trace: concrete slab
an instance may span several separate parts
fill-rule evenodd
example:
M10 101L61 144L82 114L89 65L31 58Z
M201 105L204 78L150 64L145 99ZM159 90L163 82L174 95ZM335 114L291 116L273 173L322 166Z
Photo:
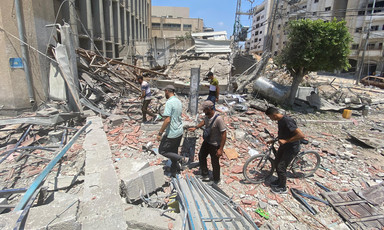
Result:
M157 190L162 187L165 183L164 173L162 166L153 166L140 171L136 174L122 180L121 188L123 189L122 194L125 194L128 202L133 201L140 199L140 190L144 194L149 194Z
M142 170L149 167L150 166L148 161L145 161L137 159L124 158L117 162L117 166L119 170L118 177L121 179L127 178L135 174L141 170Z
M89 117L86 121L92 121L92 124L88 128L83 147L86 152L85 173L85 179L83 195L81 202L81 214L79 218L82 223L82 229L127 229L127 226L124 215L121 198L119 192L119 181L111 159L112 154L109 146L105 132L103 130L103 125L100 117Z
M46 229L63 230L71 229L76 230L81 230L81 225L77 219L79 201L77 197L73 195L65 193L58 192L54 193L54 197L52 202L48 204L36 207L31 208L26 220L25 227L24 229L42 230ZM0 229L4 230L13 229L22 211L17 212L12 212L1 215L0 222Z
M156 131L160 130L161 126L162 126L162 122L160 122L156 124L141 124L141 130L146 131Z
M8 205L7 199L5 198L0 198L0 205ZM0 215L5 209L7 208L0 208Z
M73 176L60 176L56 177L52 176L53 177L48 177L46 184L44 184L48 186L48 190L52 190L63 189L67 188L72 184L76 183L78 181L84 181L85 177L83 176L79 176L76 178Z
M174 227L170 229L182 229L182 219L180 214L176 213L172 213L168 212L161 216L161 210L157 209L140 207L135 205L125 204L125 215L129 229L152 230L169 230L169 222Z

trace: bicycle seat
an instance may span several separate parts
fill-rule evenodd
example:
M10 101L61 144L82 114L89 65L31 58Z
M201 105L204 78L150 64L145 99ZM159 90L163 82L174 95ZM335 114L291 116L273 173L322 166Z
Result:
M308 140L302 139L300 140L300 144L302 144L306 145L310 142Z

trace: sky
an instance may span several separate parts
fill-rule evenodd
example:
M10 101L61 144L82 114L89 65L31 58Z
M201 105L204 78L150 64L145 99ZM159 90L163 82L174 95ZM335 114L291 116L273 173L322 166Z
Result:
M202 18L204 22L204 27L212 27L216 31L227 31L228 39L233 33L233 28L235 20L235 14L236 10L237 0L152 0L152 6L167 6L186 7L190 7L190 18ZM241 24L245 26L250 26L252 21L246 16L241 16ZM250 2L246 0L242 0L242 11L248 11L251 7ZM257 2L262 2L257 0L253 4L254 7Z

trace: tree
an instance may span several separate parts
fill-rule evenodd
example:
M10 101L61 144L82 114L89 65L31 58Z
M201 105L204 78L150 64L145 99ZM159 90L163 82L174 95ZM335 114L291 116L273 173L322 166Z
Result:
M344 69L347 70L350 66L348 60L348 56L350 52L349 46L352 40L345 21L337 21L335 18L332 22L327 22L320 20L315 20L304 19L291 21L290 20L288 29L289 33L288 38L288 43L283 49L281 53L276 59L276 63L287 68L293 78L293 82L291 88L289 97L287 99L287 103L292 106L300 83L305 75L312 71L331 71Z

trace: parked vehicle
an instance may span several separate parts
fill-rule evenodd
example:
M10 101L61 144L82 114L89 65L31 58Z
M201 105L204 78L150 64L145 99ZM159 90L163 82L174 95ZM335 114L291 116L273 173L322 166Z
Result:
M371 85L374 86L384 89L384 77L382 76L367 76L363 78L362 78L360 82L364 85L371 86Z

